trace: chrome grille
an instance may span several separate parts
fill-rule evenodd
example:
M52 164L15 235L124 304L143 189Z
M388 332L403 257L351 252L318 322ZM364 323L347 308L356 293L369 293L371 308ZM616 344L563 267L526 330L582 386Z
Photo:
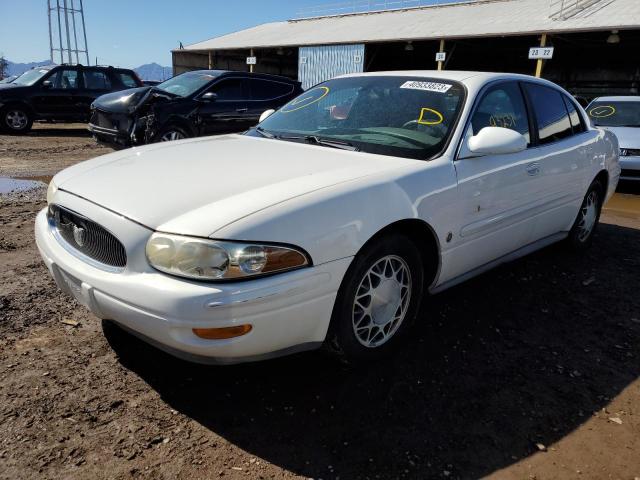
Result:
M66 243L71 247L87 257L105 265L121 268L125 267L127 260L125 248L115 236L98 224L78 214L57 205L50 205L48 213L49 221Z

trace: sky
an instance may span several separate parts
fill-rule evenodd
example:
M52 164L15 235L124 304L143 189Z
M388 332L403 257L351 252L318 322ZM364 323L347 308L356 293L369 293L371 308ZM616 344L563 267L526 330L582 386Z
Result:
M98 63L133 68L146 63L156 62L164 66L171 66L171 49L178 48L180 42L186 45L267 22L287 19L295 17L300 8L335 2L324 0L303 0L289 1L267 0L83 0L90 58L92 64L98 57ZM49 59L49 41L47 7L47 0L0 0L0 54L14 62L31 62Z

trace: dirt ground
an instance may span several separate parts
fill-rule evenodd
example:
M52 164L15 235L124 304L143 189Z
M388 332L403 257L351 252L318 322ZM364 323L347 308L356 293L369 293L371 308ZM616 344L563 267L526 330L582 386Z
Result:
M181 362L113 328L103 333L100 322L73 301L59 293L38 256L32 235L35 213L44 206L44 189L0 197L0 479L242 478L389 479L393 478L600 479L639 479L640 473L640 211L626 208L640 197L624 196L605 213L591 251L580 257L553 246L431 298L410 344L398 357L364 370L348 370L314 352L262 363L227 367L204 367ZM0 136L0 175L45 177L75 162L109 151L95 145L82 126L41 126L29 137Z

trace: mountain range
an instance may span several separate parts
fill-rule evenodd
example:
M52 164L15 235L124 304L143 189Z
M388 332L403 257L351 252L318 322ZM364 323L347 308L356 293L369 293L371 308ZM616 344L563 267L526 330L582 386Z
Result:
M142 80L164 80L172 76L172 67L164 67L154 62L152 63L145 64L133 69ZM36 62L18 63L7 60L7 76L19 75L32 68L52 64L51 60L47 60Z

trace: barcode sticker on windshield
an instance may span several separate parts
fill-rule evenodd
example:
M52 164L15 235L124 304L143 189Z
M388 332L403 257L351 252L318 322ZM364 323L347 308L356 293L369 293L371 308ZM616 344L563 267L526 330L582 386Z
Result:
M413 81L407 81L399 88L408 89L413 89L427 91L442 93L445 93L453 86L449 84L437 83L433 82Z

